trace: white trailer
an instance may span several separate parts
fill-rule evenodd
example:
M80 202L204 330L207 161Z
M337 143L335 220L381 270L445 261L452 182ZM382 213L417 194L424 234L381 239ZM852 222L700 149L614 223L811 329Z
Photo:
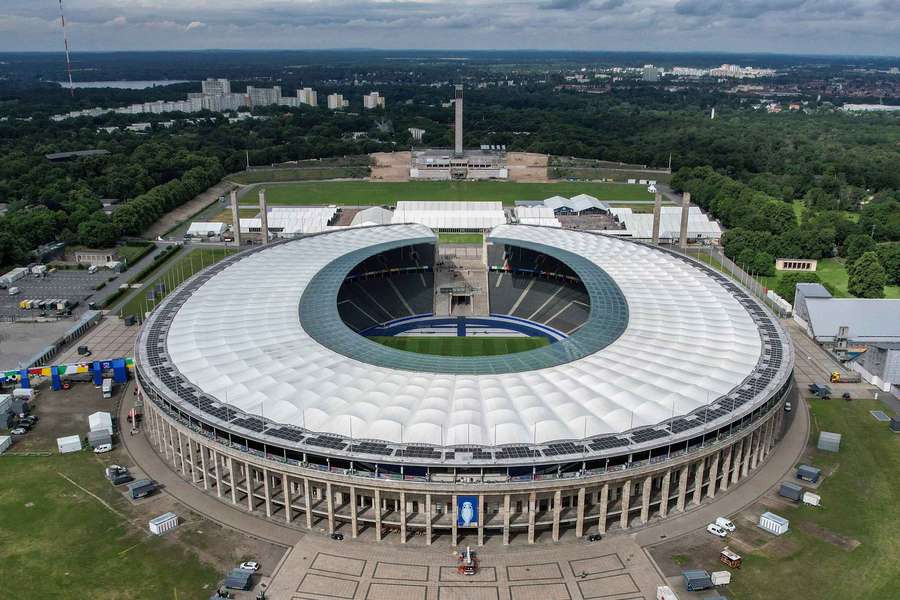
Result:
M111 378L104 378L102 384L102 392L103 398L107 399L112 397L112 390L113 382Z
M821 496L811 492L804 492L802 498L802 502L807 505L814 506L821 506Z
M69 436L57 438L58 449L60 453L80 452L82 448L81 438L77 435Z
M15 268L9 271L0 277L0 284L8 285L18 280L27 275L29 270L28 268L21 267L19 268Z
M171 512L169 512L149 520L149 529L152 534L159 535L175 528L178 524L178 518L176 514Z
M711 572L711 579L714 586L728 585L731 581L731 571L719 571L717 572Z
M758 526L766 531L767 531L776 535L781 535L787 532L789 528L789 520L770 512L766 512L761 515L759 521Z
M678 600L677 596L672 589L668 586L658 586L656 594L656 600Z

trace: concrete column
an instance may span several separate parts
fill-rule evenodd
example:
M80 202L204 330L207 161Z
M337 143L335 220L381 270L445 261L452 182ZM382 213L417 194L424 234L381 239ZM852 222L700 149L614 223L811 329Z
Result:
M561 515L561 490L555 490L553 498L553 514L552 537L553 542L559 542L560 517Z
M620 517L620 528L625 529L629 528L629 514L632 481L628 480L623 483L622 492L621 505L622 511Z
M661 518L666 518L668 511L668 504L670 493L671 470L668 470L663 476L661 484L660 503L658 513Z
M454 138L454 153L458 156L463 155L463 86L458 83L455 87L455 96L454 105L455 115Z
M689 466L685 465L681 469L679 473L678 492L676 503L676 510L680 512L684 512L686 498L688 478L689 476Z
M172 424L168 425L169 434L169 438L172 451L172 461L173 465L177 470L179 462L178 461L179 457L178 446L176 446L175 440L176 430Z
M291 524L293 517L292 513L293 511L292 507L291 484L288 473L282 473L282 484L285 516L286 523Z
M230 457L228 459L229 467L230 489L231 496L233 504L237 505L237 490L236 483L237 479L235 474L234 463L234 459Z
M176 432L178 439L178 446L180 458L181 471L182 477L187 477L187 473L185 455L184 446L182 440L182 436L181 432L176 430Z
M690 201L691 197L690 193L684 191L683 195L683 199L681 215L680 232L680 246L683 250L687 248L687 239Z
M306 478L304 478L303 483L304 493L305 513L306 527L312 529L312 523L311 500L309 480Z
M433 512L431 496L431 493L426 493L425 500L425 513L426 535L426 545L431 545L432 541Z
M585 499L586 491L584 487L578 489L577 498L576 528L575 533L576 538L581 538L583 535L585 506Z
M163 438L161 434L161 424L162 418L158 411L151 408L150 412L152 422L153 420L154 425L153 427L157 444L157 448L160 450L164 450ZM166 447L165 452L166 457L168 457L168 451Z
M263 469L264 486L265 508L266 516L271 518L272 514L271 482L271 474L267 469Z
M457 546L458 536L458 523L457 494L452 495L452 500L451 517L452 521L451 532L451 544L454 548Z
M187 444L188 451L188 455L190 467L191 482L196 485L198 477L197 463L193 449L195 444L189 436L185 435L185 440Z
M731 478L731 483L734 484L739 480L742 467L743 455L743 451L746 441L746 437L735 445L736 449L735 450L734 467Z
M650 503L652 488L652 476L647 476L644 481L642 487L642 502L640 516L640 520L641 524L645 524L649 520L650 508Z
M529 495L528 504L528 543L533 545L535 538L535 528L537 501L535 492L531 492Z
M209 475L208 470L206 455L207 451L203 445L199 445L202 473L202 482L204 490L208 490L209 486L208 483L208 479Z
M726 491L728 487L730 479L730 470L733 445L727 448L724 452L724 460L722 470L722 476L719 487L720 491Z
M269 235L267 217L267 205L265 195L265 189L260 189L259 194L259 203L261 226L261 244L269 244Z
M503 515L504 520L503 531L503 544L508 546L510 539L510 494L504 494Z
M754 447L750 464L750 469L755 469L759 461L760 449L761 446L762 432L769 426L767 425L762 428L758 429L754 434Z
M743 462L742 462L741 477L745 477L748 475L751 457L753 436L754 434L752 433L744 438Z
M661 214L661 210L662 192L656 192L653 212L652 235L652 243L656 246L659 242L659 234Z
M382 541L381 504L380 490L375 487L374 496L373 508L375 512L375 517L376 541Z
M330 482L326 482L327 507L328 525L328 533L330 534L334 533L334 495L332 490L332 486Z
M236 190L231 190L230 195L231 206L233 225L233 235L236 246L239 248L241 247L240 220L238 202Z
M245 480L247 491L247 497L248 511L252 512L254 510L255 500L254 501L255 484L253 480L253 467L248 463L244 463L245 471Z
M700 461L695 468L695 480L692 501L692 505L699 505L701 501L703 477L703 473L705 464L705 458L700 460Z
M407 515L406 496L405 492L400 492L400 527L401 543L404 544L406 543L407 533L406 527L407 523Z
M355 487L351 486L349 490L350 498L351 526L351 538L358 538L358 514L357 495L357 491Z
M716 491L716 477L718 473L719 457L719 452L717 452L713 455L709 471L709 480L707 486L707 497L714 498Z
M482 546L484 541L484 519L486 514L484 500L484 496L480 494L478 497L478 523L477 530L478 546Z
M222 489L222 475L220 463L220 456L215 450L211 450L211 457L213 461L214 467L214 475L216 482L216 489L217 497L221 498L223 494Z
M604 483L601 489L600 498L600 513L598 519L598 533L606 533L606 525L608 509L608 493L609 487L608 483Z

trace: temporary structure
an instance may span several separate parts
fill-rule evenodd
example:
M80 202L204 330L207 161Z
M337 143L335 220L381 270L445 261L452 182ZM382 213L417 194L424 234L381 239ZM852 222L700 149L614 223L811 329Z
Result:
M57 438L58 449L60 453L68 453L81 451L82 446L81 439L77 434L72 436L69 436Z
M841 434L837 433L822 431L820 434L817 447L820 450L832 452L838 452L840 448L841 438L842 438Z
M112 419L110 413L106 412L97 412L89 415L89 421L90 431L107 431L111 436L113 432Z
M769 512L761 514L758 526L767 531L776 535L781 535L789 530L789 520Z

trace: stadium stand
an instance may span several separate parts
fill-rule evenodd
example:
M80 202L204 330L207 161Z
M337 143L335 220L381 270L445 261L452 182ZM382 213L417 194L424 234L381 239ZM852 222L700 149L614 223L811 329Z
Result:
M494 315L508 315L546 325L568 334L572 333L587 320L590 305L588 293L578 277L569 267L556 259L535 251L523 248L493 245L488 248L490 312Z

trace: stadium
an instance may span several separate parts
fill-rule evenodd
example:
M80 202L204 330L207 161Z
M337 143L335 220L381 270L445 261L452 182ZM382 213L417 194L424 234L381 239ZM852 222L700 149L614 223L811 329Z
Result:
M136 373L155 449L185 478L225 502L287 524L404 543L412 537L482 545L486 537L502 537L503 543L527 543L622 530L683 513L737 484L763 462L780 437L784 401L793 390L793 349L777 320L756 299L718 271L669 249L589 232L528 225L500 225L490 230L478 251L440 244L433 230L421 224L390 224L340 229L259 246L228 257L185 282L146 318L135 348ZM447 340L460 341L447 352L409 352L396 342ZM470 341L487 350L476 355L463 350ZM506 352L496 353L492 340L499 340Z

